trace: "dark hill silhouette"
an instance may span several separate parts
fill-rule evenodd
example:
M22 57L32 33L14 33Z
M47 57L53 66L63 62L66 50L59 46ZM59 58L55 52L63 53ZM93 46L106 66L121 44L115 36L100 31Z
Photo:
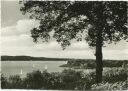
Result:
M88 61L86 62L91 61L95 61L95 59L81 59L67 58L53 58L41 57L37 57L27 56L21 55L23 56L14 56L2 55L1 57L1 61ZM128 60L114 60L104 59L104 61L128 61Z
M65 58L53 58L39 57L25 56L9 56L5 55L7 56L1 56L1 61L55 61L68 60Z

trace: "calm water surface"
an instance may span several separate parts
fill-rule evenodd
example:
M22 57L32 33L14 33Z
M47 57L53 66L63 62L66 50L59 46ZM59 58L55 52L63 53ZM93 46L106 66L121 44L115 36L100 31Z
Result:
M58 67L61 65L66 63L66 61L2 61L1 64L1 74L2 72L5 76L16 75L20 75L21 77L25 77L27 73L34 71L32 70L37 70L44 71L46 68L48 72L60 72L66 68Z

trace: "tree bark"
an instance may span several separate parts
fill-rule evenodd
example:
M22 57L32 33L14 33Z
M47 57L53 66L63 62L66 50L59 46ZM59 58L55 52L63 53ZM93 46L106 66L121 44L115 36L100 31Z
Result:
M97 32L98 36L97 34L96 47L96 82L98 83L102 82L102 76L103 66L102 57L103 59L102 52L102 31L99 30L98 32L97 30L98 34Z

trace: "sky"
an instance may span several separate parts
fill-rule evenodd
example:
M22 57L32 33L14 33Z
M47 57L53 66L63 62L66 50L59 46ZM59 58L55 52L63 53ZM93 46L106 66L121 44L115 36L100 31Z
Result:
M35 20L30 20L27 15L22 15L22 13L20 11L20 6L18 2L19 1L5 1L5 0L1 2L1 42L1 55L10 55L14 56L19 55L23 55L39 57L47 57L68 58L72 58L91 59L95 59L94 52L94 50L89 48L88 44L84 41L80 42L75 42L69 47L65 50L62 50L61 46L55 41L51 41L47 43L34 43L32 38L30 36L30 30L35 27L37 27L39 26L39 22ZM111 44L106 47L103 48L103 58L106 59L123 59L128 59L128 43L124 41L122 41L117 44Z

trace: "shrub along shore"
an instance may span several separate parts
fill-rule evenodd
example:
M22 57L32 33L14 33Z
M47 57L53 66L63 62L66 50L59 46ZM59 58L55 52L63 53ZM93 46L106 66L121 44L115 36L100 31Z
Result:
M113 68L105 68L103 72L103 79L102 83L101 83L97 85L95 81L95 71L89 72L90 73L85 73L81 71L76 71L72 69L66 69L61 72L54 72L50 73L46 70L42 72L40 71L39 70L28 73L25 78L22 78L18 75L14 75L7 78L3 73L1 76L1 88L4 89L35 89L56 90L89 90L93 89L104 90L126 90L128 87L128 77L127 72L128 74L128 69L124 67L115 67Z
M92 69L96 68L96 64L95 60L87 59L89 60L85 59L87 60L74 60L76 61L72 60L68 60L66 64L61 65L60 67L67 67L77 69ZM128 60L103 60L103 67L128 67Z

